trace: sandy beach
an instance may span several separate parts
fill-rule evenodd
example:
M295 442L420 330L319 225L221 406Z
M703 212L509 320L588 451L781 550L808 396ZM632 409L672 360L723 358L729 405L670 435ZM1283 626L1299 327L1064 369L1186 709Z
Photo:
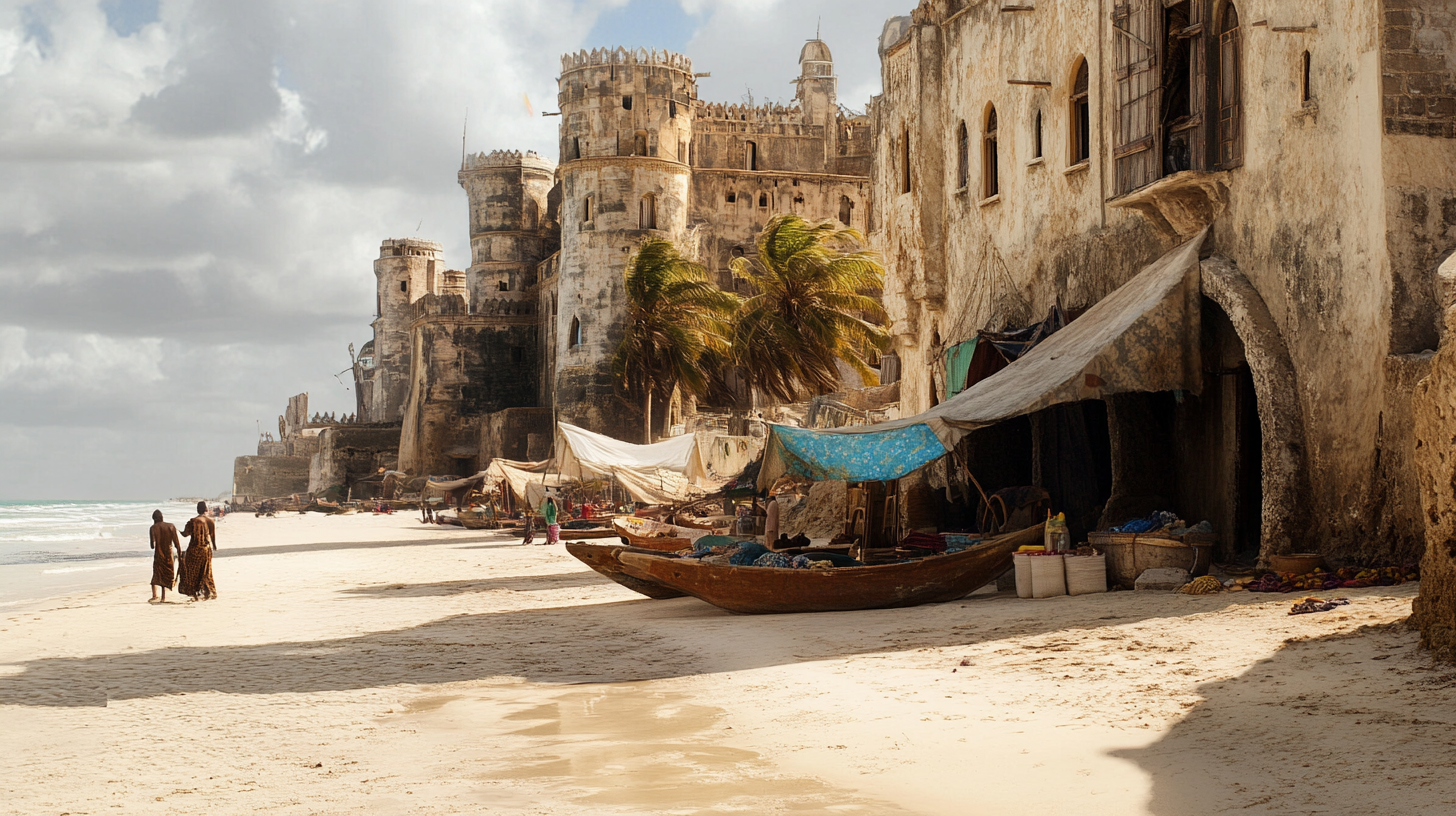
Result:
M1346 591L1351 606L1325 614L1288 616L1293 596L1127 593L1029 602L985 592L959 602L904 610L773 617L735 617L693 599L648 601L596 576L556 546L523 547L503 535L421 527L413 516L227 518L217 567L220 601L149 606L144 569L133 586L78 595L0 618L0 814L203 812L305 814L384 813L624 814L775 813L956 814L1450 813L1456 810L1456 778L1451 775L1456 669L1431 663L1404 624L1416 586Z

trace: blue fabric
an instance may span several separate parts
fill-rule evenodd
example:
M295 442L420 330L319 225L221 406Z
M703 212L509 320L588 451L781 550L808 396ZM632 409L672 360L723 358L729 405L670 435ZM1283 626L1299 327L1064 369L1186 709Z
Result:
M1118 527L1112 528L1110 532L1142 534L1153 532L1176 524L1180 521L1175 514L1167 511L1159 511L1145 518L1132 520Z
M889 481L901 478L946 455L947 451L936 435L927 425L918 424L899 429L875 433L841 434L778 426L773 429L774 438L781 448L785 465L794 474L816 481Z
M750 566L761 557L769 552L762 544L744 542L740 547L738 551L729 557L730 564L737 566Z
M946 399L952 398L964 391L970 367L978 345L979 336L970 340L951 347L946 351Z

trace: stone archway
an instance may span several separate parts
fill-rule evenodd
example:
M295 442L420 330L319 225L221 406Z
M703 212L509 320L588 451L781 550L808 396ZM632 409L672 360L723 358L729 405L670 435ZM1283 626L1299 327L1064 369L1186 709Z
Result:
M1310 496L1304 423L1294 366L1280 331L1260 294L1229 258L1217 255L1201 262L1202 294L1220 307L1229 318L1243 344L1254 384L1262 433L1263 502L1260 561L1265 564L1269 556L1303 549Z

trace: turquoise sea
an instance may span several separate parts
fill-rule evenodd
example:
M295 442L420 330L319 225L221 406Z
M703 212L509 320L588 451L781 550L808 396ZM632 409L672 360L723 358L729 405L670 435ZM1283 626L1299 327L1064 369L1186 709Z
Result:
M153 510L161 509L168 521L180 524L195 514L195 504L172 502L106 502L38 501L30 502L0 502L0 613L29 606L71 593L135 583L140 593L149 595L150 557L147 536Z

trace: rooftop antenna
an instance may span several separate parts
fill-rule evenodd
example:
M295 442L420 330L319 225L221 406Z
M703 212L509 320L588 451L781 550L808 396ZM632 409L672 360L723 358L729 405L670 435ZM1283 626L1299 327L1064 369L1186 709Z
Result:
M462 158L461 169L464 170L466 166L466 147L468 132L468 107L466 107L464 125L462 135Z
M818 22L816 25L816 40L821 39L820 35L822 30L822 16L818 18Z

